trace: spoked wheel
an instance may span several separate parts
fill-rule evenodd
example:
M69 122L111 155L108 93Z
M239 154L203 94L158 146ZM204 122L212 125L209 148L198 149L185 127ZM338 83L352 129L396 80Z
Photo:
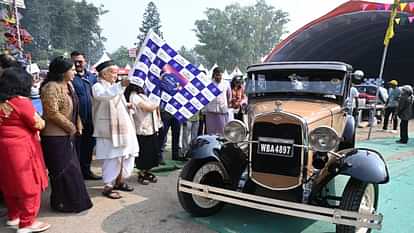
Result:
M362 214L373 214L377 208L378 202L378 185L369 183L362 182L351 178L346 185L340 206L340 208L344 210L355 211ZM367 233L371 232L371 229L359 227L340 225L336 225L336 233Z
M203 184L221 188L224 187L224 174L218 162L214 161L194 161L196 160L188 162L181 173L180 178L191 181L195 183ZM209 216L214 214L221 210L225 203L219 201L195 195L181 192L178 192L178 197L180 202L184 209L194 216Z

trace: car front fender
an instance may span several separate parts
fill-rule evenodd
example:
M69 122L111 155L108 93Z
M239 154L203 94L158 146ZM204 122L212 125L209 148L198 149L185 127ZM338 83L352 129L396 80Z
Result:
M218 136L208 135L204 135L198 137L191 142L189 150L187 156L191 157L193 159L204 159L211 158L215 160L220 161L219 156L219 151L222 149L223 145L222 139L221 141Z
M364 182L370 183L381 184L387 183L389 180L389 174L387 166L383 158L380 153L376 151L371 149L361 148L357 148L345 152L345 156L342 160L341 165L339 169L339 174L347 175Z
M237 185L241 175L245 168L247 164L246 157L242 151L237 145L230 143L224 143L225 139L217 136L207 135L197 137L191 144L187 155L192 159L199 160L214 160L219 162L228 178L231 181L232 185Z

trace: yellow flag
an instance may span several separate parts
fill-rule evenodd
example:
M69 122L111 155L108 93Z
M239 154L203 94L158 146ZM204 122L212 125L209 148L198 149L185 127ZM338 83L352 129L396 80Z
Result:
M400 6L400 10L403 11L404 11L404 10L408 4L409 3L401 3Z
M394 2L392 10L390 17L388 26L384 40L384 45L387 46L388 46L391 39L394 35L394 22L397 14L397 10L399 6L400 2L400 0L394 0Z

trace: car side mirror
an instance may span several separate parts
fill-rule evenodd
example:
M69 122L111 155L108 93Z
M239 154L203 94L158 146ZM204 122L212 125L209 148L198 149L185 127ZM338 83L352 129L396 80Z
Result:
M351 74L352 80L354 82L361 82L364 76L364 72L360 70L356 70L355 72Z

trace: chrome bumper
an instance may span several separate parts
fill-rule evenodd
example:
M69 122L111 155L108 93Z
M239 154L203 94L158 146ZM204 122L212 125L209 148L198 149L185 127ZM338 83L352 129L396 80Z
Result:
M178 191L187 193L232 204L266 211L281 214L304 218L315 220L320 220L335 224L347 225L351 226L375 229L380 230L382 226L383 215L379 213L367 215L351 211L321 207L305 204L268 198L214 187L179 179L178 184Z

